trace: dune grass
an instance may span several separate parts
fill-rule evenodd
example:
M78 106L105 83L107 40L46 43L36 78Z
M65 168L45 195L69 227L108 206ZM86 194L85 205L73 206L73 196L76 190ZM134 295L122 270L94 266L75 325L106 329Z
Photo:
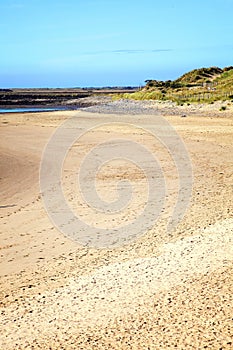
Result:
M223 69L216 67L211 67L209 68L203 68L194 70L185 74L181 77L173 81L165 81L147 80L144 88L140 91L130 94L121 94L116 98L123 98L139 100L170 100L178 103L177 104L198 102L203 103L212 103L219 100L225 101L228 100L233 100L233 67L227 67Z

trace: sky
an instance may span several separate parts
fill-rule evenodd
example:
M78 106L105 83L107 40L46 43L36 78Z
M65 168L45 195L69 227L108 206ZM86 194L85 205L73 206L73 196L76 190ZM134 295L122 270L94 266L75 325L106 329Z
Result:
M118 86L143 86L146 79L167 80L173 80L189 70L202 67L217 66L222 67L233 65L233 0L198 0L192 1L182 0L40 0L0 0L0 88L21 87L83 87Z

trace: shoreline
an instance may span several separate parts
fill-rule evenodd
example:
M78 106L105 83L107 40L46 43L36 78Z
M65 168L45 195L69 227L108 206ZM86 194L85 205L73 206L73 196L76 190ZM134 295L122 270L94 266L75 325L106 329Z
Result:
M122 114L153 114L156 112L161 113L161 115L181 115L179 114L212 116L231 115L233 112L233 101L216 101L212 103L184 103L178 106L177 102L157 100L143 100L125 99L113 100L112 96L110 96L104 95L94 95L77 99L73 99L59 104L54 103L34 104L13 104L0 106L2 108L6 109L29 108L50 108L59 110L64 108L65 111L80 110L94 113L115 114L113 113Z
M231 116L233 112L233 102L229 101L217 101L212 104L202 103L191 103L187 104L179 105L175 102L170 101L150 100L146 100L120 99L120 100L104 102L105 103L97 103L87 107L83 109L89 112L97 113L114 114L114 113L121 114L149 114L154 115L155 113L159 113L164 116L169 115L193 115L216 116ZM221 106L225 108L224 110L221 110Z

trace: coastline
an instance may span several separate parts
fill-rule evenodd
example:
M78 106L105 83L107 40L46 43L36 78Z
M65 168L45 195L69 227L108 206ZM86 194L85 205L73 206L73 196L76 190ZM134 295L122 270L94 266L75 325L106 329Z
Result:
M51 108L55 110L63 109L69 111L82 109L81 110L89 112L107 114L149 114L153 115L156 111L163 115L193 115L216 116L232 115L233 111L233 101L230 100L224 101L219 100L211 103L183 103L179 105L175 102L158 100L145 100L123 99L116 99L116 91L112 93L110 89L107 95L104 91L98 94L92 93L88 93L90 95L77 98L67 98L62 101L56 100L56 95L54 101L50 101L45 99L43 103L31 100L26 103L19 103L19 101L13 101L9 100L9 104L4 105L1 101L1 108L11 109L20 108Z
M221 102L210 105L177 106L167 102L163 103L152 101L113 101L105 101L76 111L66 111L22 114L1 114L1 184L3 194L1 208L2 243L1 286L1 316L4 329L1 333L2 349L40 349L77 349L105 349L188 348L232 349L232 324L232 230L232 138L232 104L224 111L220 111ZM182 222L172 236L167 236L163 217L149 232L130 244L114 249L99 249L83 247L65 237L49 220L43 206L38 180L41 157L44 147L57 127L70 117L78 117L80 128L84 128L89 119L95 119L102 123L120 121L120 122L153 124L156 113L160 113L175 129L183 139L190 154L193 166L194 178L191 203ZM174 170L170 170L169 157L165 156L164 171L170 173L171 201L175 198L172 178ZM111 181L105 173L101 185L106 192ZM115 129L107 130L99 130L98 138L103 138L110 132L114 133ZM76 160L71 157L68 169L72 177L71 166L75 166ZM84 152L88 150L87 139L80 145ZM98 142L97 136L92 135L91 142ZM148 146L154 147L152 141L148 138Z

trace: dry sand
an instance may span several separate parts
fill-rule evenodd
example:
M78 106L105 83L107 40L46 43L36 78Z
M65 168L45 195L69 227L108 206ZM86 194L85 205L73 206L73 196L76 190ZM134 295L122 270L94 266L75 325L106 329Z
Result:
M84 247L66 237L56 229L47 216L41 196L39 182L39 171L43 148L57 127L66 119L75 115L80 128L85 128L90 121L98 119L100 123L113 122L139 122L146 127L153 127L156 116L132 115L104 114L81 111L25 114L1 114L1 161L0 165L1 197L1 319L0 349L200 349L233 349L232 297L233 293L232 267L233 255L232 241L233 227L232 209L233 157L233 116L232 112L205 111L203 106L201 114L185 111L187 118L181 118L179 114L164 116L184 140L192 161L194 179L191 202L183 219L176 229L169 236L165 228L177 194L177 174L169 155L154 144L153 138L137 130L131 135L132 129L111 125L87 134L69 156L65 165L65 177L64 190L74 210L81 209L84 217L94 225L106 224L103 215L95 221L85 205L76 206L80 199L75 196L75 178L80 159L95 143L112 135L119 136L123 134L147 145L159 158L166 177L168 193L164 210L155 225L146 234L121 247L100 249ZM135 204L132 210L136 210L144 199L145 185L141 174L121 165L120 173L111 165L99 175L97 183L104 199L114 199L113 182L119 175L130 180L136 189ZM130 218L131 212L126 212L124 220Z

